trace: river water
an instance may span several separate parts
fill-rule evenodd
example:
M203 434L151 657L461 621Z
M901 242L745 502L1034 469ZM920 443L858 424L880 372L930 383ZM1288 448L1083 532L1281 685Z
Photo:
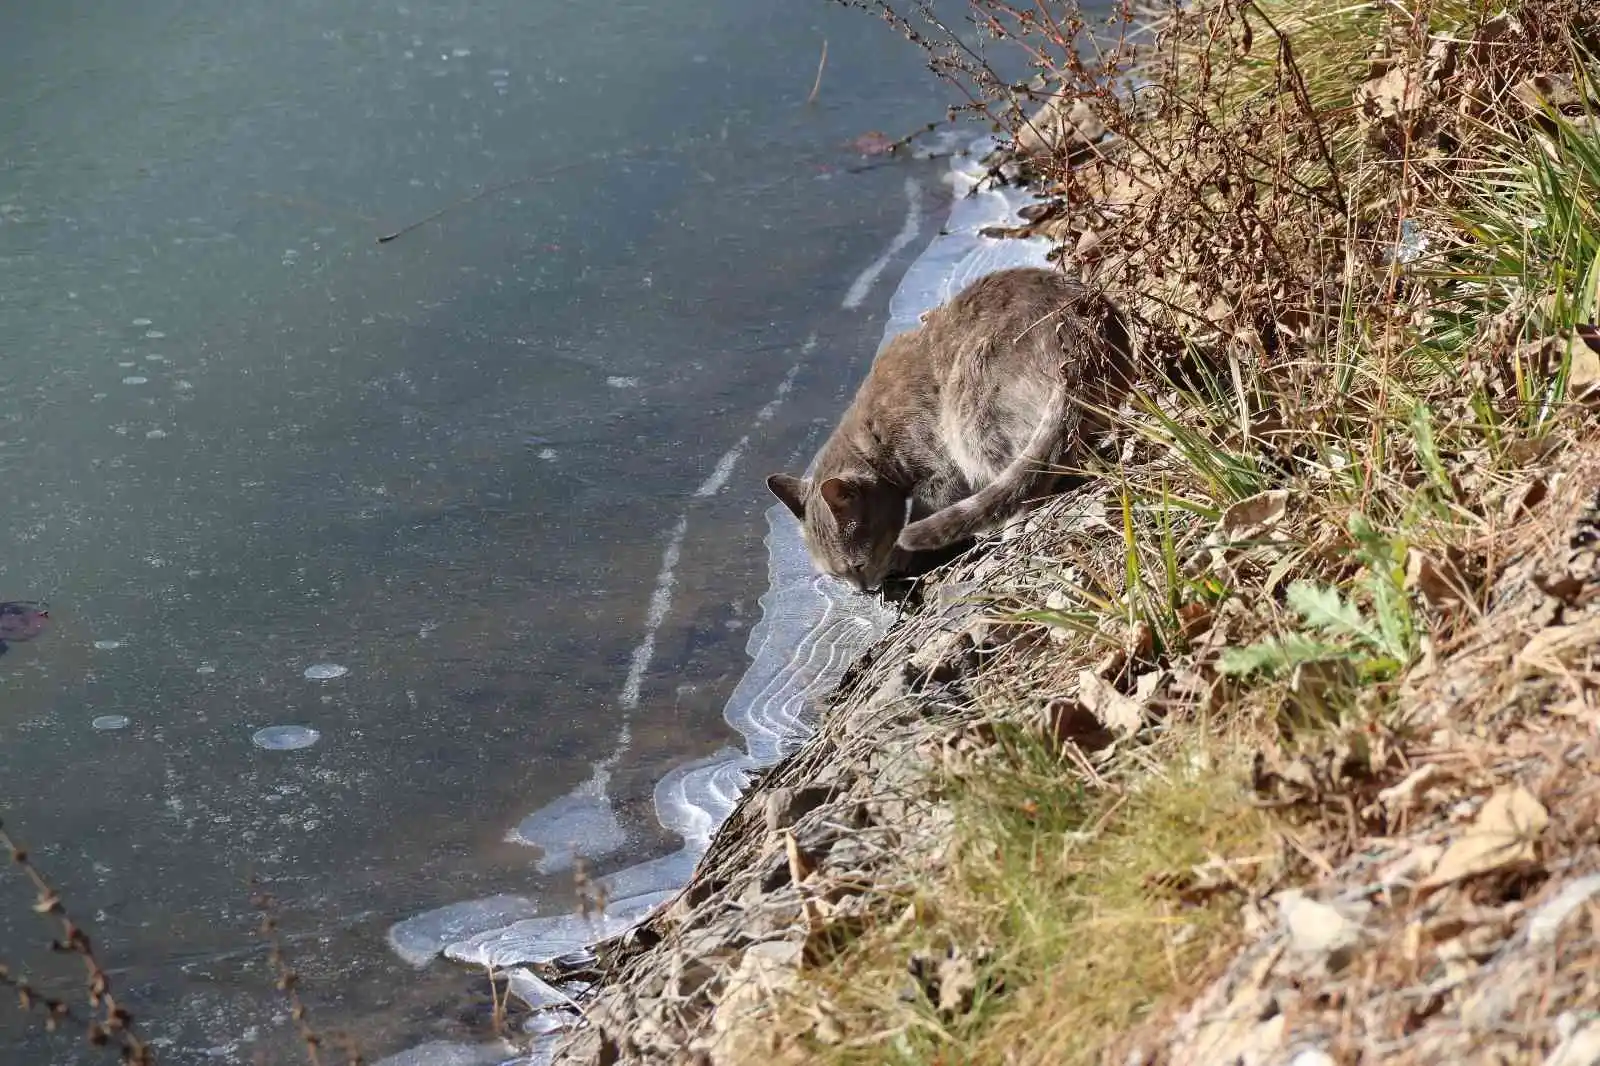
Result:
M516 829L556 802L555 826L580 825L596 870L664 853L679 842L656 822L651 791L670 769L735 742L722 707L746 666L745 645L767 579L764 473L804 464L881 339L886 301L898 274L948 211L944 163L861 158L847 142L869 128L896 135L939 116L945 96L920 55L860 12L799 0L560 4L556 0L358 4L354 0L62 1L9 12L0 36L0 598L50 601L52 629L0 658L0 813L96 935L104 962L166 1063L240 1063L286 1055L290 1028L254 934L249 878L268 887L313 1015L325 1029L350 1030L369 1058L459 1031L460 969L444 962L417 969L390 946L390 928L416 914L463 900L515 893L543 907L574 895L572 864ZM0 878L0 960L70 990L18 876ZM3 1060L19 1066L96 1060L0 1012ZM559 818L563 797L601 795L576 823ZM829 56L816 103L807 104L824 38ZM441 216L380 245L375 239L449 206Z

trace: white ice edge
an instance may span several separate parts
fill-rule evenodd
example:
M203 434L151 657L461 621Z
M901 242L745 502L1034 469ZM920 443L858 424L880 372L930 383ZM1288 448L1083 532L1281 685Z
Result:
M752 769L770 766L811 734L814 701L834 688L852 661L887 632L894 613L883 605L813 571L796 524L780 504L766 511L769 589L760 597L761 619L751 630L746 650L752 661L725 705L724 719L745 738L747 752L729 749L674 769L656 786L654 800L659 823L685 839L681 850L602 877L610 901L604 916L559 915L495 923L491 913L504 913L506 897L480 901L486 921L472 922L473 900L408 918L404 937L390 936L396 950L413 963L435 943L446 956L468 962L504 966L549 961L631 928L685 884L717 828L733 809ZM1009 267L1047 265L1047 241L980 237L983 227L1014 223L1017 211L1035 199L1025 190L995 187L973 192L984 171L977 163L995 143L984 137L952 162L950 178L957 195L945 228L910 266L891 298L882 343L917 325L921 314L945 302L981 276Z

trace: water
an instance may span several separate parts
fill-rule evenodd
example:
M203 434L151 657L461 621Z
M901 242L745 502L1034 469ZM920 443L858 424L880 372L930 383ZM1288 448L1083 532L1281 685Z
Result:
M319 1024L356 1033L370 1058L463 1033L460 967L415 964L390 945L391 929L429 909L496 896L526 900L529 920L570 916L579 852L592 851L617 900L649 901L699 840L742 781L724 717L767 580L764 473L805 462L879 343L889 286L946 209L942 164L905 161L861 170L843 144L867 128L899 133L940 112L945 99L915 52L861 14L793 0L713 0L684 9L521 0L372 7L344 0L118 5L67 1L12 13L0 41L0 469L7 485L0 599L50 599L53 629L0 659L0 808L92 930L120 989L168 1063L241 1063L294 1046L249 906L251 876L273 893L285 944ZM74 987L16 876L0 880L0 957L59 989ZM93 1062L76 1044L24 1029L0 1011L6 1062ZM488 186L504 186L384 245L374 240ZM805 106L824 37L830 50L818 105ZM554 825L528 819L574 796Z

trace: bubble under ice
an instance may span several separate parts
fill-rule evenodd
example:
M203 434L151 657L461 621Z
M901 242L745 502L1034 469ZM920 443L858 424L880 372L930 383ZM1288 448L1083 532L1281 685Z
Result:
M119 715L104 715L93 718L90 724L95 731L117 731L125 728L130 724L130 720L127 716Z
M886 633L895 616L887 607L813 571L796 524L780 504L766 511L769 589L760 599L762 615L746 643L752 662L725 706L725 719L746 738L747 753L729 749L673 770L657 786L654 799L659 822L685 839L681 850L616 872L599 880L614 901L603 916L564 915L520 921L446 946L445 955L461 961L500 966L544 962L582 950L599 939L624 932L686 883L717 826L730 814L751 770L773 764L808 735L814 700L832 690L855 657ZM946 226L906 272L891 299L889 318L881 344L918 324L921 314L947 301L977 278L1011 266L1048 266L1046 241L983 238L982 227L1013 222L1016 211L1035 199L1024 190L993 188L970 194L982 176L981 160L993 142L979 141L970 154L951 163L957 198Z
M294 725L267 726L253 734L252 741L256 746L268 750L278 750L283 751L304 749L316 744L320 737L319 731L308 727Z
M330 680L345 676L349 672L348 668L341 665L329 663L320 663L309 666L304 670L303 675L307 680Z

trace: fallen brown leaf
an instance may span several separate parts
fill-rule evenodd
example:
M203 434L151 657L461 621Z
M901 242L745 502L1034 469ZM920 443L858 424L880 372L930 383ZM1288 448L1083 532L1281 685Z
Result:
M1535 843L1550 819L1545 808L1527 789L1515 786L1497 792L1488 798L1467 831L1450 844L1432 872L1418 887L1424 890L1438 888L1498 870L1531 862L1536 856Z

